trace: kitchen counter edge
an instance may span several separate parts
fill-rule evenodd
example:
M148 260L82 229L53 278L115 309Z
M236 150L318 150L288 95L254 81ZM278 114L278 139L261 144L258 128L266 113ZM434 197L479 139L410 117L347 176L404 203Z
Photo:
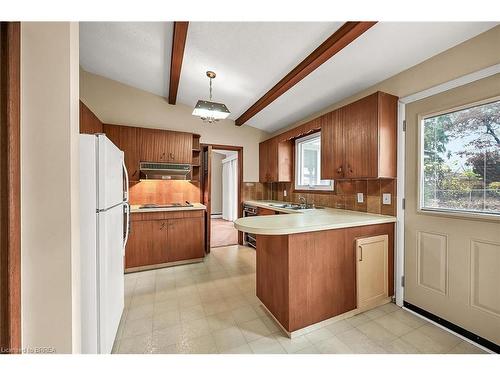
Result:
M151 213L158 212L183 211L202 210L206 210L206 206L202 204L198 203L194 203L192 207L167 207L169 208L163 207L156 208L138 209L139 205L131 205L131 213Z

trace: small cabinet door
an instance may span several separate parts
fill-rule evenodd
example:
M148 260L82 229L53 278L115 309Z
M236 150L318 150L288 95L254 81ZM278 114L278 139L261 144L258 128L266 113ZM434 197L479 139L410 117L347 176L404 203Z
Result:
M139 161L140 155L139 151L138 128L132 127L104 124L103 128L106 135L118 148L124 152L125 163L130 181L139 181Z
M177 132L168 132L167 139L167 148L166 153L167 161L173 163L192 164L192 159L193 137L191 133Z
M144 220L142 221L133 221L131 227L129 238L126 248L125 255L125 267L129 268L145 266L163 263L167 262L166 258L167 248L167 221L159 220Z
M357 307L361 308L375 305L382 300L388 297L388 235L376 236L358 239L356 241L356 252L357 260L356 264L357 288Z
M343 166L345 178L374 178L378 177L378 109L378 94L376 93L346 106L342 108L344 112L342 117L344 146L344 164Z
M342 126L342 121L344 112L342 108L326 114L321 117L321 179L338 179L344 177L344 148Z
M168 162L167 157L170 151L168 148L168 141L166 132L161 130L155 129L140 129L140 161L145 162Z
M261 142L259 145L259 182L263 183L265 182L269 182L269 176L270 178L269 171L269 146L268 148L269 142L267 141L265 142Z
M273 210L265 208L259 207L258 208L257 213L258 211L258 216L270 215L274 215L278 213L277 212Z
M204 258L204 221L203 217L195 217L191 218L168 219L168 244L167 257L169 262L173 262L191 259Z

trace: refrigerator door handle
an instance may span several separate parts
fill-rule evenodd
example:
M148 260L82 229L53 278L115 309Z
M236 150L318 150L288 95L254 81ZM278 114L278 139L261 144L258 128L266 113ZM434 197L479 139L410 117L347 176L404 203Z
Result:
M124 236L123 245L123 254L125 254L125 251L126 245L128 241L130 230L131 225L130 214L130 205L128 202L124 204L124 207L126 215L126 231Z
M129 179L127 169L124 161L122 161L122 165L124 178L125 187L124 188L124 201L128 202L129 198Z

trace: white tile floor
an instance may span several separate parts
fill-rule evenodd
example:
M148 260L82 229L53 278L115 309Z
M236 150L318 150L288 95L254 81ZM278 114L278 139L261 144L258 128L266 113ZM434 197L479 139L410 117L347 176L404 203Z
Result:
M255 250L239 246L229 246L212 250L203 263L180 266L126 275L125 282L126 304L113 352L118 353L293 353L301 354L314 353L483 353L478 348L419 318L390 303L345 320L339 321L291 340L286 337L272 319L267 316L255 295Z

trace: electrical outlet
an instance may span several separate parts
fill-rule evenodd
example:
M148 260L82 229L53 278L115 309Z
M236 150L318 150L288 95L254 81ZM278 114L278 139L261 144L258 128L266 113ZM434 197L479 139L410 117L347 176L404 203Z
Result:
M283 192L283 196L286 197L287 196L287 192L286 188Z
M357 193L357 203L363 203L364 201L364 197L363 193Z
M381 202L385 205L390 205L391 203L391 194L389 193L383 193L383 202Z

